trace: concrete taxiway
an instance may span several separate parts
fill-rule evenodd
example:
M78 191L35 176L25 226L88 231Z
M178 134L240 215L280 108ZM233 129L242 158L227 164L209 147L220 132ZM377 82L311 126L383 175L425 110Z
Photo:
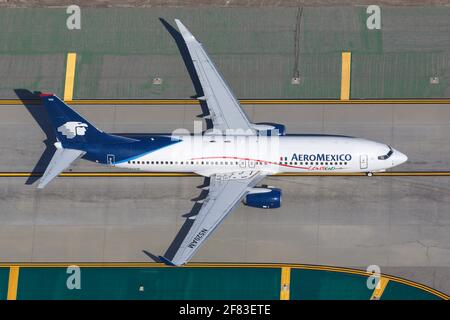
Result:
M283 189L283 207L277 210L261 210L240 206L201 249L193 260L211 262L289 262L361 267L376 264L396 275L403 275L446 292L450 292L450 177L442 176L358 177L269 177L263 182ZM182 215L189 212L203 182L202 177L60 177L43 190L37 190L26 177L0 177L0 261L9 261L149 261L143 250L156 254L164 253L185 220ZM245 109L254 122L276 122L286 124L288 133L329 133L351 135L388 143L408 155L409 161L395 171L449 171L450 151L450 108L444 104L395 104L315 105L246 105ZM42 106L1 105L0 110L0 172L21 172L42 171L45 134L38 122L46 129ZM193 122L201 112L199 106L185 105L79 105L74 108L104 131L120 133L141 132L170 132L177 128L193 129ZM81 160L72 167L73 172L115 171Z

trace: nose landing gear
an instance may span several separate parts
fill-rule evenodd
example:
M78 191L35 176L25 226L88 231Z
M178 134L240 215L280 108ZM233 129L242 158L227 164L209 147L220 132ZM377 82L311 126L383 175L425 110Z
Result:
M368 172L367 171L366 176L371 177L373 176L373 172Z

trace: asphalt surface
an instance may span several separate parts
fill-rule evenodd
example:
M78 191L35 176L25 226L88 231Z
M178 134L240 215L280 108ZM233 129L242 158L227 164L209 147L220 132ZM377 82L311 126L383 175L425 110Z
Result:
M262 182L283 189L283 206L277 210L262 210L241 206L233 213L199 251L193 260L208 262L289 262L362 267L372 264L380 265L383 271L429 285L446 293L450 293L450 177L270 177ZM45 190L39 190L26 178L0 178L0 260L4 262L59 261L149 261L144 249L156 255L165 253L185 219L181 216L189 212L201 190L196 187L204 183L201 177L143 178L79 178L65 177L56 179ZM449 136L450 108L446 105L262 105L244 107L254 122L272 121L286 124L288 133L330 133L352 135L388 143L408 155L410 161L395 170L414 171L447 171L450 157ZM48 131L44 110L39 106L17 106L0 106L0 172L44 170L42 156L46 135L38 123ZM201 112L198 106L75 106L76 110L104 131L120 133L145 132L165 133L177 128L193 129L193 121ZM72 171L103 171L114 170L81 160L72 167Z

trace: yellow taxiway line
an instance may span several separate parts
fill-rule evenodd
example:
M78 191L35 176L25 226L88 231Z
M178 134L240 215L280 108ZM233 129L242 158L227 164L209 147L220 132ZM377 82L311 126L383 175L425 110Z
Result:
M61 177L199 177L200 175L193 173L160 172L157 173L153 172L65 172L58 175ZM387 172L373 173L373 176L388 176L392 177L397 176L402 176L406 177L415 176L450 176L450 171L430 171L404 172L401 171L397 172ZM356 176L367 176L363 173L315 173L310 172L306 173L285 173L275 174L271 176L333 176L337 177ZM0 172L0 177L38 177L42 176L42 172L37 173L23 172Z
M73 99L74 83L75 77L76 55L76 53L68 53L67 56L66 72L65 81L64 97L64 101L72 101Z
M291 105L342 104L425 104L450 104L450 99L360 99L345 100L331 99L243 99L239 102L243 105ZM197 106L200 104L199 100L193 99L107 99L84 99L76 100L64 99L67 104L74 105L157 105L193 105ZM23 105L24 103L29 104L41 104L41 100L27 100L23 101L18 99L0 99L0 105Z
M16 265L12 265L14 266L10 266L9 276L8 285L7 300L16 300L17 296L18 281L19 275L19 271L20 267Z
M290 298L290 278L291 268L289 267L282 267L281 270L281 283L280 296L280 300L289 300Z
M374 274L362 270L340 267L318 265L271 263L199 263L191 262L181 268L280 268L287 267L294 269L314 270L336 272L359 275L368 277ZM72 262L68 263L15 263L14 265L10 263L0 263L0 267L12 267L14 266L22 268L59 268L64 267L66 268L73 265L79 266L81 268L153 268L157 267L166 268L173 268L162 263L150 262L140 262L106 263L77 263ZM444 300L450 300L450 296L425 285L401 278L389 275L382 274L381 277L400 283L423 290L435 295Z
M371 300L380 300L381 297L383 293L386 288L389 281L390 280L384 277L380 277L379 281L370 299Z
M350 98L350 92L351 70L351 52L342 52L342 57L341 78L341 88L340 99L343 100L348 101Z

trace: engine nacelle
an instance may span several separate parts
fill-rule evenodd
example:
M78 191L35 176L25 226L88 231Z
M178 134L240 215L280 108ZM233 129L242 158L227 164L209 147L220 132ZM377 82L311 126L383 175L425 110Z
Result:
M245 205L252 207L268 209L275 208L279 208L281 205L281 198L282 196L281 189L275 188L255 188L248 194L247 194L243 201Z
M286 134L286 130L285 125L281 124L271 123L257 123L259 124L254 124L254 128L260 132L260 134L265 134L268 136L276 135L280 136L284 136Z

